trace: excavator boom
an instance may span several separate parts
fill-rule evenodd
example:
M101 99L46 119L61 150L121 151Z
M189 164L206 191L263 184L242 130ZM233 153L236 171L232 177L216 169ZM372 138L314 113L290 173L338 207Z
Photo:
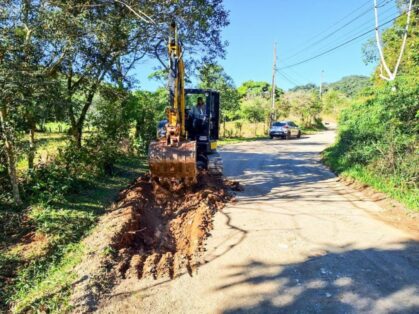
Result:
M196 142L187 139L185 126L186 122L185 100L184 79L184 65L182 57L182 49L179 42L175 23L171 23L171 30L168 44L169 64L169 76L168 80L169 96L169 102L170 106L166 109L167 123L165 127L165 137L156 141L150 142L148 158L150 171L153 176L165 178L184 178L195 179L197 173L196 158Z

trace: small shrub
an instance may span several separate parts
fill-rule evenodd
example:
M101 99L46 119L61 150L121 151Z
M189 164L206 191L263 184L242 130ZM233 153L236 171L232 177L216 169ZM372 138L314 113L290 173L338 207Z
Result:
M34 168L28 171L26 182L27 182L25 187L32 202L41 202L43 203L58 202L62 201L64 196L70 192L75 191L76 187L75 179L64 166L63 168L58 162L53 162L49 164L41 164Z
M40 232L48 236L56 243L69 243L80 239L95 221L95 217L93 213L83 211L64 209L59 209L46 205L40 205L34 207L30 212L29 217L33 222L38 232Z

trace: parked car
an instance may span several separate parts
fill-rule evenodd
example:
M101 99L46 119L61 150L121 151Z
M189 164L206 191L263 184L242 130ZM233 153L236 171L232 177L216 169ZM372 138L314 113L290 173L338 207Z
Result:
M273 123L269 131L269 135L272 140L275 137L280 137L284 139L289 139L292 137L300 138L301 136L301 131L299 127L292 121L279 121Z

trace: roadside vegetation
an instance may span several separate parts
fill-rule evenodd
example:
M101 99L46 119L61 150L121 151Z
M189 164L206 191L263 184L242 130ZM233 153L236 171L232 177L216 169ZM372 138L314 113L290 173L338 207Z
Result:
M397 82L385 84L375 76L371 79L354 76L326 85L320 98L317 85L310 84L285 91L266 82L246 81L238 87L220 65L209 61L225 55L225 45L221 40L221 31L228 23L228 15L220 0L173 2L145 2L138 6L138 1L126 1L131 9L117 3L108 6L94 5L78 1L5 1L0 11L0 312L62 312L68 309L68 295L73 282L72 271L83 255L81 241L92 229L111 203L119 190L147 169L145 158L149 142L155 138L157 122L163 119L168 97L166 89L162 87L153 92L141 90L131 74L133 68L141 59L166 56L167 26L175 10L182 25L183 45L200 51L199 56L184 52L188 70L197 77L198 87L220 90L222 109L221 130L222 144L266 138L272 114L278 119L294 119L308 133L324 129L322 117L340 118L339 141L325 153L325 161L336 171L371 184L413 208L417 208L417 173L418 95L416 41L410 45ZM397 27L387 33L387 54L398 45L391 43L399 38ZM154 22L140 18L130 9L154 16ZM166 81L164 68L152 74L155 79ZM271 109L271 93L275 93L275 110Z
M139 5L138 1L119 1L96 4L80 1L6 1L2 2L0 10L0 312L62 313L68 309L68 294L73 283L72 270L83 255L81 241L92 229L120 190L146 170L145 157L149 141L155 137L157 122L162 119L167 102L167 91L163 88L154 92L140 91L130 71L143 58L165 57L168 28L175 10L178 22L182 24L182 41L185 46L199 48L200 56L186 55L186 62L192 71L201 67L204 61L224 55L224 47L219 34L228 23L228 16L220 0L176 2L149 2ZM142 16L153 16L153 21L146 18L138 18Z
M396 80L390 82L384 81L379 77L381 67L378 67L372 77L373 85L363 90L361 94L350 102L341 113L339 119L339 131L337 143L325 151L324 160L333 170L342 175L350 177L371 186L397 200L413 210L419 211L419 192L418 188L419 168L418 140L419 130L419 82L418 78L419 68L419 61L417 53L419 49L418 28L415 11L412 19L413 23L409 31L408 42ZM405 16L398 19L393 27L389 28L383 35L384 45L384 51L390 67L394 67L399 53L402 31L406 21ZM377 61L377 56L371 53L366 55L369 62ZM366 52L371 49L367 45Z

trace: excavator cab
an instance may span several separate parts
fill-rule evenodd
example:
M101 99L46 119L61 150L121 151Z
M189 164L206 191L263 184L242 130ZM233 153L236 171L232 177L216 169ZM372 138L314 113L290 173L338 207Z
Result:
M188 140L180 144L184 145L180 149L166 146L158 143L164 143L166 136L166 128L167 120L163 120L158 123L158 128L157 133L158 141L151 146L154 150L154 155L159 154L164 154L167 163L170 159L172 170L163 163L160 157L158 164L158 168L154 167L152 173L161 177L190 177L194 172L194 167L207 170L214 175L222 175L222 161L217 151L217 141L219 137L220 105L220 96L219 92L208 89L185 89L185 127ZM204 98L204 119L197 119L192 115L193 107L196 105L198 97ZM188 161L188 165L183 164Z
M222 174L222 169L221 160L216 150L219 137L220 105L220 96L219 92L209 89L185 89L186 109L186 127L188 139L196 142L196 160L198 169L206 169L210 171L214 174L218 173ZM196 99L201 96L204 100L204 119L197 119L192 114L192 109L196 104ZM218 157L219 161L215 162Z

